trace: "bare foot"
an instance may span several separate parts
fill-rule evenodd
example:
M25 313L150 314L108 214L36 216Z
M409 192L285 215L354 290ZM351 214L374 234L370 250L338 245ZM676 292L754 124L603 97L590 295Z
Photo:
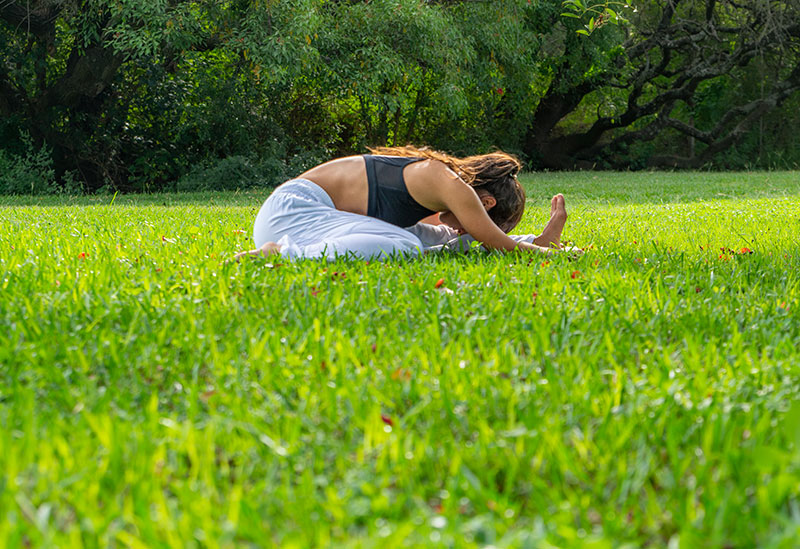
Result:
M262 255L266 257L273 255L279 254L281 249L280 245L274 242L267 242L259 248L253 250L240 252L235 255L229 260L239 262L240 258L244 256L258 256Z
M541 235L534 239L534 244L541 246L561 249L560 239L568 216L565 206L565 200L563 194L557 194L551 200L551 216Z

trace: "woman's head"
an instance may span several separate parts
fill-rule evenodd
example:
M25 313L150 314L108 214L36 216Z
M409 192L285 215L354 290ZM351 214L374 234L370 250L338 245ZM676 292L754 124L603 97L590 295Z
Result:
M495 199L494 205L487 210L488 215L501 230L508 233L518 224L524 211L525 201L525 192L516 177L522 167L521 163L515 156L499 151L486 154L459 158L425 148L418 148L411 146L370 149L375 154L397 156L412 156L429 158L441 161L456 173L464 182L473 187L480 197L486 193Z
M521 168L521 163L517 158L509 154L500 151L492 153L467 157L460 160L456 171L463 180L473 187L480 196L480 191L486 192L496 200L495 205L487 212L490 218L506 233L510 232L519 222L524 211L525 203L525 192L516 177Z

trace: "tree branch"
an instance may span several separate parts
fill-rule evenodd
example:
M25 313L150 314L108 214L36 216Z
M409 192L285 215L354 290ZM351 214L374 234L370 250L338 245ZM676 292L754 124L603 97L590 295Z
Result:
M693 104L699 86L702 82L733 73L738 67L745 67L757 56L765 51L781 52L791 39L800 37L797 8L775 15L765 4L748 4L732 14L726 11L725 18L729 25L724 28L717 27L720 11L731 3L706 0L704 13L696 14L697 19L687 19L693 12L684 10L677 16L680 0L667 1L654 28L640 30L641 42L628 45L627 58L634 68L626 79L623 66L608 66L602 85L628 89L627 102L623 111L610 116L599 116L587 131L552 137L555 126L551 120L558 121L579 103L583 96L571 96L569 102L545 95L534 117L534 126L538 132L535 139L526 141L526 151L534 145L547 167L566 167L614 150L635 139L653 139L663 128L670 127L708 145L701 157L691 162L701 162L739 140L754 122L800 88L789 82L793 77L772 85L767 96L729 109L717 122L712 130L704 131L671 115L678 103ZM609 131L627 127L640 120L653 116L657 117L641 128L604 143L599 142ZM572 86L570 92L585 94L599 86L584 86ZM549 118L551 123L536 125L542 118ZM543 105L547 107L545 114L540 113Z
M0 18L18 29L22 29L35 35L51 34L55 22L64 8L64 2L46 1L41 1L0 0Z

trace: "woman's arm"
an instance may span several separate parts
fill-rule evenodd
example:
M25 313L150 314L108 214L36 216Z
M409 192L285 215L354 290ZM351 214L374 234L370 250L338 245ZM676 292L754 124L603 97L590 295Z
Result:
M445 250L460 252L469 252L472 243L476 240L470 235L465 233L461 235L455 230L445 225L431 225L423 220L413 226L406 229L419 238L423 245L424 252L437 252ZM518 243L522 242L534 244L539 235L533 234L511 234L507 236ZM570 248L566 250L574 252L575 248ZM565 251L562 247L559 251Z
M552 249L525 242L518 242L508 236L492 221L474 190L459 179L455 182L449 182L443 186L445 193L444 198L446 209L454 214L468 234L480 242L487 248L508 251L519 249L549 254L553 253Z
M503 232L489 217L475 190L460 179L457 174L439 161L427 161L416 170L411 171L412 165L407 168L406 184L413 198L422 205L432 210L451 212L467 232L487 248L508 251L519 249L534 251L547 254L555 253L554 250L525 242L516 242Z

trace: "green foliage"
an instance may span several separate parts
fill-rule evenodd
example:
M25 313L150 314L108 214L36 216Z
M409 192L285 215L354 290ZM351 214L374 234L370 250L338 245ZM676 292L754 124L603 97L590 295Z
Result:
M177 182L177 191L236 190L259 186L274 187L287 179L285 165L277 158L268 158L261 160L253 157L235 156L230 156L220 160L211 166L194 168Z
M798 535L800 356L800 181L795 173L578 173L523 175L530 202L519 230L537 232L548 218L547 198L563 190L571 210L566 237L590 248L581 259L478 253L387 262L251 261L227 265L221 260L250 244L250 227L266 189L232 193L0 198L0 457L0 546L311 546L593 547L645 546L792 547Z
M87 2L82 10L61 12L56 29L54 55L46 55L47 79L54 84L63 76L69 55L101 45L125 59L108 86L114 92L102 95L104 116L52 106L54 131L40 138L58 147L59 175L70 169L92 178L88 191L109 184L122 190L154 190L170 186L197 165L211 165L228 156L282 154L281 162L292 165L294 156L322 158L363 151L365 146L417 142L469 153L499 145L516 151L527 120L516 114L536 105L535 89L542 90L542 75L536 71L538 46L537 29L547 27L546 18L559 19L555 2L530 3L520 0L452 6L403 0L373 2L281 2L221 5L213 2ZM21 86L35 86L35 60L20 40L6 51L26 73L18 81ZM13 41L23 37L7 26L0 33ZM21 118L17 127L31 126L35 121Z
M364 145L401 144L414 139L422 127L444 116L451 118L464 113L467 103L464 89L467 72L465 65L474 54L467 37L462 34L446 10L436 6L427 6L415 1L388 0L366 3L321 3L308 17L308 27L302 31L291 29L289 38L296 32L303 32L309 47L314 49L315 57L309 64L308 76L296 90L297 97L324 98L325 103L332 105L333 123L339 125L345 135L358 138L342 145L351 149L363 149Z
M564 17L572 18L586 21L582 28L575 31L577 33L588 37L596 30L607 24L619 24L627 22L621 10L630 8L626 2L610 0L564 0L562 3L563 8L568 11L561 14Z
M78 177L84 190L157 191L187 185L187 173L210 170L230 156L231 164L272 160L292 176L295 168L336 156L364 152L367 146L418 143L466 155L499 148L515 152L535 168L565 149L561 137L579 138L604 116L619 121L629 104L642 105L663 91L670 78L646 83L631 103L631 89L641 69L657 66L662 55L657 48L638 58L633 53L653 31L668 3L637 2L634 10L606 0L500 0L492 2L428 2L423 0L216 2L209 0L144 1L78 0L63 2L11 0L0 8L0 139L6 160L27 154L17 136L23 131L51 152L56 188L74 187ZM700 130L709 130L732 105L768 94L771 83L786 81L797 61L789 28L785 44L761 45L758 59L731 68L729 73L699 85L696 93L674 109L680 122L695 120ZM654 150L686 157L690 140L672 129L663 129L652 143L626 143L608 152L598 150L627 131L639 131L657 118L653 110L566 155L565 163L578 156L588 166L646 167ZM778 136L753 125L735 147L713 158L714 167L793 166L800 160L790 129L798 120L792 97L768 119L783 128ZM730 24L741 23L744 7L717 3L718 17ZM679 3L678 17L702 26L704 16L694 3ZM721 42L702 46L717 52L697 58L715 59L737 49L724 35ZM775 20L791 19L794 4L782 3L774 9ZM671 55L670 70L692 56L682 51ZM277 178L278 168L265 172Z
M8 153L0 149L0 194L27 194L31 195L46 194L56 191L56 187L52 162L51 151L45 146L36 148L29 134L22 133L20 137L24 152L20 154Z

